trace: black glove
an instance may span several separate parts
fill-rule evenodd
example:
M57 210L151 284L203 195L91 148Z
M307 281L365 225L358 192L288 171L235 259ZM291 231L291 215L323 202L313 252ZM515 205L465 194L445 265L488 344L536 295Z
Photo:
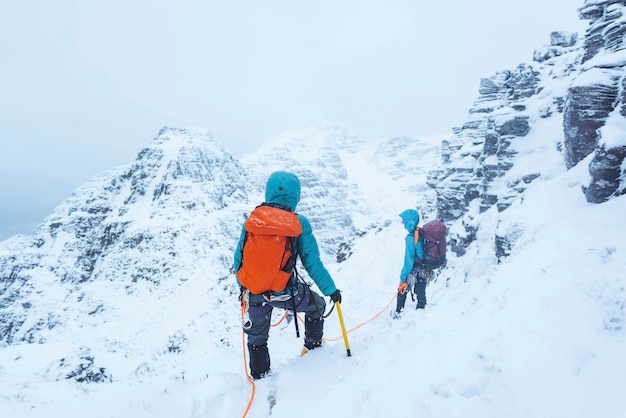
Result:
M336 303L341 303L341 294L339 289L335 290L330 296L331 300Z

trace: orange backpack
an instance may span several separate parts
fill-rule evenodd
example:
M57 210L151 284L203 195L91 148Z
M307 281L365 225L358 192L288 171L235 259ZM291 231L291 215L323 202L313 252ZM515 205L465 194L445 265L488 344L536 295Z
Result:
M270 291L280 291L284 290L293 271L297 255L294 248L294 238L302 234L302 227L298 217L295 213L272 206L261 205L252 211L244 226L246 233L244 238L242 264L237 272L237 277L240 283L253 294L260 294Z

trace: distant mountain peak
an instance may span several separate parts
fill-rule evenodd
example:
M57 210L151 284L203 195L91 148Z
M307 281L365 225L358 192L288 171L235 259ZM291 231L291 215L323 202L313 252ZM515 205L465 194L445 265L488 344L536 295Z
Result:
M215 181L219 176L219 171L225 161L236 163L232 155L207 129L197 128L182 128L170 126L162 128L151 144L140 152L134 164L136 170L143 164L147 164L149 171L144 174L148 176L155 176L159 174L163 176L169 176L175 179L186 176L191 180L196 182L203 181ZM160 173L153 169L161 165L161 161L166 164L164 171Z
M322 148L332 148L351 152L355 152L363 147L364 141L358 137L354 131L340 124L329 121L321 121L313 125L304 128L288 130L272 138L263 145L255 155L274 152L278 149L285 149L296 148L300 151L307 149L316 151ZM300 153L301 157L308 155Z
M174 125L165 125L158 133L154 141L156 143L169 141L170 140L189 140L193 138L204 137L213 140L214 138L210 131L206 128L192 127L181 127Z

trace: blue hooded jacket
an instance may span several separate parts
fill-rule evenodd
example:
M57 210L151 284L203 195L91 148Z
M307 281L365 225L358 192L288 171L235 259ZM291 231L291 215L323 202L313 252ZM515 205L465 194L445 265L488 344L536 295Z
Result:
M413 266L416 258L423 259L424 255L423 243L421 239L415 245L414 234L420 219L418 212L413 209L407 209L399 214L408 233L405 238L405 250L404 261L400 276L400 282L406 282L409 274L413 270Z
M335 292L336 287L334 282L321 260L318 246L309 221L305 216L297 214L302 227L302 234L296 238L295 243L296 249L302 264L323 294L327 296ZM265 197L265 202L279 204L289 207L294 213L300 200L300 193L301 187L300 182L297 176L291 173L278 171L271 174L266 184ZM243 227L234 255L234 271L238 271L242 260L243 243L245 234L245 230Z

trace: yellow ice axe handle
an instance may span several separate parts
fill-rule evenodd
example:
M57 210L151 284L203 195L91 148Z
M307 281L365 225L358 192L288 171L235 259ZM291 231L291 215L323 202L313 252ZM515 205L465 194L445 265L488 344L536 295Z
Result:
M337 306L337 311L342 331L343 338L347 353L347 356L350 357L351 353L348 340L343 318L340 302L335 302L336 308Z

